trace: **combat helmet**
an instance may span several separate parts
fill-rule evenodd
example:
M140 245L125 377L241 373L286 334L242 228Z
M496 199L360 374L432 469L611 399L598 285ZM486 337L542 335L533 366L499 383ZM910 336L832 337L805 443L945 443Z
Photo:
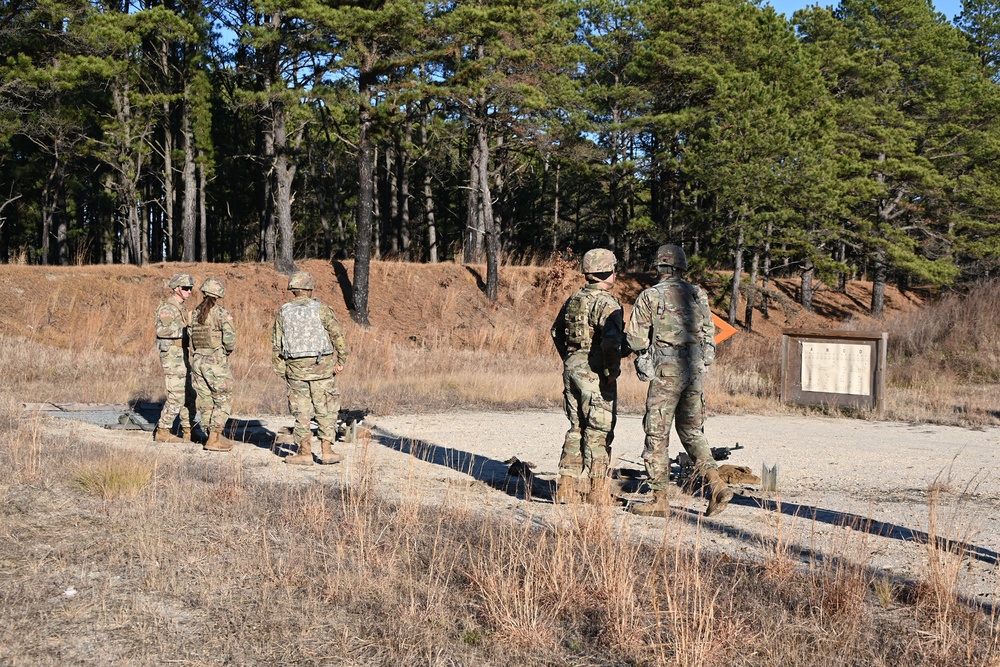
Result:
M223 298L225 293L225 289L221 280L214 278L209 278L205 280L200 289L204 294L218 298Z
M303 271L296 271L289 276L288 289L311 290L315 290L315 282L310 273Z
M654 268L658 269L661 267L673 267L682 271L687 271L687 261L685 252L680 246L672 244L660 245L657 250Z
M582 260L582 271L584 274L605 273L614 271L616 263L616 258L613 252L607 249L601 248L594 248L585 253Z
M194 285L193 277L189 274L185 273L177 273L170 278L167 284L168 288L173 289L180 287L185 287L192 288Z

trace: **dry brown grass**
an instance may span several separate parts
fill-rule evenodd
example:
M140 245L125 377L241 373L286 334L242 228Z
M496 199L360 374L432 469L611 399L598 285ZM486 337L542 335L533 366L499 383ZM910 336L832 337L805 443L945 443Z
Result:
M0 633L0 665L308 664L535 665L991 665L998 659L996 625L989 614L958 598L947 572L931 563L952 556L929 550L923 592L909 597L879 593L876 582L886 578L868 565L864 537L850 531L823 550L830 555L778 572L767 563L748 563L684 546L700 528L676 516L664 520L662 538L651 543L638 539L609 507L565 507L555 523L525 512L489 516L457 499L427 499L413 486L395 503L375 492L378 481L364 458L338 481L292 484L251 481L239 456L211 459L185 457L147 445L121 453L127 460L156 465L155 482L132 498L98 498L78 488L79 470L108 466L112 450L51 438L7 400L0 402L0 466L13 472L0 480L0 601L5 611Z
M684 545L699 528L674 517L665 521L660 542L642 542L607 508L567 508L555 525L524 512L491 517L451 497L428 500L416 486L404 488L401 502L389 502L376 491L379 482L366 458L339 482L292 485L252 481L238 455L207 462L160 453L91 448L46 434L38 418L20 410L20 401L122 401L163 396L149 320L167 276L178 270L223 277L240 338L233 360L237 412L283 411L284 386L269 370L269 331L272 315L285 297L283 276L257 264L144 267L4 267L0 274L0 363L7 370L0 381L0 598L0 665L179 664L878 665L995 665L999 659L997 617L959 597L955 584L963 556L929 544L920 582L900 582L871 566L864 532L842 531L806 555L791 551L779 513L770 513L763 561L750 564ZM568 267L504 268L499 304L487 305L466 267L375 263L372 281L373 327L361 330L348 319L332 266L304 261L342 320L353 354L341 382L346 404L388 411L416 408L557 406L560 395L559 365L548 338L548 325L577 279ZM996 423L995 391L969 383L996 382L990 364L996 343L973 335L1000 319L1000 308L984 296L974 329L946 325L960 316L965 302L947 300L908 321L903 298L894 296L891 416L968 424ZM777 332L780 325L871 328L862 318L847 319L827 293L822 316L762 324L761 334L739 335L723 348L708 385L712 409L731 412L789 412L777 402ZM947 507L931 492L927 531L970 543L963 506ZM640 411L646 388L627 373L620 386L624 410ZM626 278L617 289L625 302L636 295L642 284ZM959 358L983 353L979 366ZM105 483L80 488L83 476Z
M349 277L353 267L313 260L300 263L317 276L317 295L335 307L353 353L340 382L345 404L385 413L417 409L559 407L561 400L560 366L547 331L561 303L581 282L573 264L558 262L545 267L502 267L499 302L488 305L478 286L483 267L375 262L371 274L372 327L364 330L351 322L336 274ZM0 384L21 400L123 402L136 399L159 400L163 394L150 319L168 275L184 269L199 281L212 274L227 283L225 305L234 315L240 340L231 361L237 384L236 413L280 412L285 409L284 386L269 370L269 332L274 313L287 297L285 278L266 265L173 265L143 267L111 266L56 268L4 266L0 273L0 362L8 370ZM889 330L890 336L888 418L974 426L1000 424L995 397L1000 368L1000 344L992 333L1000 324L1000 285L982 285L968 299L952 296L925 306L917 297L889 291L889 316L883 324L863 315L867 286L852 282L845 296L825 289L817 295L817 314L807 314L793 306L772 309L771 319L758 318L754 333L741 333L723 345L706 387L709 408L718 413L785 413L805 410L779 404L780 333L783 326ZM620 383L620 410L635 413L643 409L646 388L627 368ZM624 276L615 288L629 313L630 303L650 278ZM776 288L794 297L793 281L778 281Z

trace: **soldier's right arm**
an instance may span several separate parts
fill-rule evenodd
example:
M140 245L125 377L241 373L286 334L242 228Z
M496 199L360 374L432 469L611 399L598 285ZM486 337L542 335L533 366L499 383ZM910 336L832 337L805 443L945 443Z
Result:
M635 302L630 320L626 328L626 342L631 351L638 352L647 348L650 344L650 337L652 326L653 309L650 294L656 294L656 290L646 290L639 295Z
M284 378L286 373L286 361L281 357L282 347L282 330L281 315L279 313L274 322L272 330L272 367L275 373L280 377Z

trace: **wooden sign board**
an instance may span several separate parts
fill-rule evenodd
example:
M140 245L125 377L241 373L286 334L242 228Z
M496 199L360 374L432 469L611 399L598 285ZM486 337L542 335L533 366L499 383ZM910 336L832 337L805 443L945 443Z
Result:
M782 337L781 400L803 405L825 405L847 408L876 410L881 418L884 408L887 332L784 329Z

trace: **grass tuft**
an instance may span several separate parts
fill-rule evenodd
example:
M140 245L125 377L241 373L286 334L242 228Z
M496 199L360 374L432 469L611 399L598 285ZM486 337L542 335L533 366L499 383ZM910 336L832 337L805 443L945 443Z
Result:
M137 497L153 480L156 469L155 463L137 455L122 451L108 451L103 458L84 463L76 473L73 483L74 487L106 501Z

